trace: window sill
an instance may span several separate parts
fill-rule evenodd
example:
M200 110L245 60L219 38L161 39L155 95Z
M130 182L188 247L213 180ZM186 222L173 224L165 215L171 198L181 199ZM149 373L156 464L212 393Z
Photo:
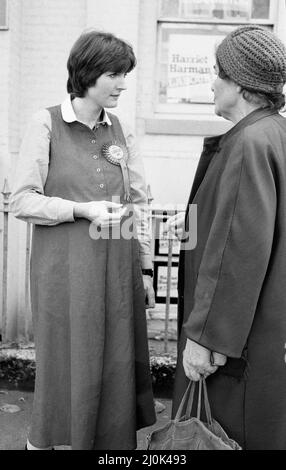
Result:
M210 136L223 134L229 130L232 126L232 123L218 118L211 118L206 116L202 117L182 118L145 118L145 134L152 134L175 135L202 136Z

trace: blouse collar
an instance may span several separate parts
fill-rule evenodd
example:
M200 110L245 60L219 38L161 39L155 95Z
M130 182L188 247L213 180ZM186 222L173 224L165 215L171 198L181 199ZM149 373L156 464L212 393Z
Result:
M61 109L62 117L65 122L70 123L78 121L72 105L71 97L69 94L67 97L61 105ZM112 123L105 109L104 108L101 114L101 119L102 120L98 121L97 125L102 125L106 124L110 126L112 125Z

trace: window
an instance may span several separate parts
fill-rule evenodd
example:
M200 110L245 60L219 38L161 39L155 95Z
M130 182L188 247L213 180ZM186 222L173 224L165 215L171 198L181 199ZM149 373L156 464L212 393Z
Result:
M213 0L161 0L159 16L160 19L171 20L178 19L186 21L190 20L206 21L232 22L247 23L271 23L273 16L273 6L274 2L270 0L223 0L219 1Z
M275 11L278 1L268 0L207 0L203 1L191 0L159 0L158 31L159 39L158 62L157 112L209 113L213 97L211 90L211 85L213 78L214 52L217 45L231 30L239 25L253 23L260 24L267 28L273 28Z
M0 0L0 29L8 29L8 9L7 0Z

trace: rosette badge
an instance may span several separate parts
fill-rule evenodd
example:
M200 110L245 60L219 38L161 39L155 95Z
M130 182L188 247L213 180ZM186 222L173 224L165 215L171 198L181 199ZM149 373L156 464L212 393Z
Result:
M118 164L118 165L120 164L120 160L124 158L124 152L122 148L117 145L113 144L108 147L107 153L107 157L111 163Z
M106 159L109 162L113 164L121 167L122 174L123 178L124 188L124 194L125 192L124 198L126 202L131 202L130 188L130 184L127 163L126 163L128 156L128 152L124 145L120 144L116 142L111 142L113 143L104 144L102 148L102 154Z
M127 159L127 151L124 147L123 145L119 144L116 142L112 143L104 144L102 148L102 153L105 158L111 163L117 165L121 165L121 163L119 163L123 160L126 161Z

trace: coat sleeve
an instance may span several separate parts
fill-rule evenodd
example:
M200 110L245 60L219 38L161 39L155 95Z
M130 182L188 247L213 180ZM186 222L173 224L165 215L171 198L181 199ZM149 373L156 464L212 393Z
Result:
M211 350L236 358L240 357L245 346L252 325L270 260L274 233L277 201L273 157L268 145L253 136L246 128L233 147L220 181L214 218L202 258L198 274L193 308L184 326L187 337Z

